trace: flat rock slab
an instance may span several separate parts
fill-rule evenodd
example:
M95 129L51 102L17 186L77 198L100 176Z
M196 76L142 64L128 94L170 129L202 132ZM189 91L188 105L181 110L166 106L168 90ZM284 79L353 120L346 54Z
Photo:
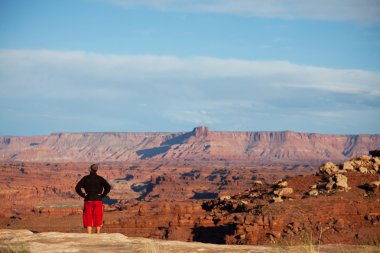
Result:
M28 230L16 230L2 229L0 232L0 250L9 247L15 251L25 249L31 252L48 253L56 253L63 252L67 253L78 252L114 252L159 253L163 252L168 253L175 253L186 252L191 253L200 252L209 253L213 252L230 253L244 253L293 252L292 249L284 250L277 247L257 246L225 245L220 245L192 242L155 240L135 237L131 238L118 233L106 233L100 234L68 233L52 232L34 233ZM345 252L362 252L363 248L348 246L325 245L321 247L319 252L340 252L335 249L345 249ZM378 252L379 247L368 247L365 252ZM297 248L297 252L301 249Z

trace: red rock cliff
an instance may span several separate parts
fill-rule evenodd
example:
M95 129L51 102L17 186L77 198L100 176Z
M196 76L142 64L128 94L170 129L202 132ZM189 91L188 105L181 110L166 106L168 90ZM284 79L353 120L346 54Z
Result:
M56 162L71 161L126 161L146 159L151 160L214 160L269 161L281 161L342 160L358 155L367 154L369 150L380 148L380 135L332 135L312 133L300 133L287 131L277 132L210 132L206 126L196 128L191 132L163 133L56 133L49 136L25 137L0 137L0 160L7 160L30 161L39 162L52 161Z

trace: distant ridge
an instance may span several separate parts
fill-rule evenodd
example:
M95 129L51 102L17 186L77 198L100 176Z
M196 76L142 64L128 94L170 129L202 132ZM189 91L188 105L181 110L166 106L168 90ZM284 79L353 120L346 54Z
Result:
M199 126L188 132L108 132L98 133L94 132L76 133L54 133L48 136L0 136L0 160L5 161L54 162L80 162L133 161L145 160L158 161L224 161L234 160L247 161L293 161L305 162L309 161L344 160L354 156L366 154L371 150L380 148L380 134L338 135L334 134L300 133L288 131L231 132L223 131L211 131L205 126Z

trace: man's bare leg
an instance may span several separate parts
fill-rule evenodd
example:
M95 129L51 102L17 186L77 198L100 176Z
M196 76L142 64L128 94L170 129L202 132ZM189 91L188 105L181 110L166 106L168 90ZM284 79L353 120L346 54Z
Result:
M90 234L92 233L92 228L93 227L89 226L87 228L87 233Z
M99 234L100 234L101 228L102 227L96 227L96 233Z

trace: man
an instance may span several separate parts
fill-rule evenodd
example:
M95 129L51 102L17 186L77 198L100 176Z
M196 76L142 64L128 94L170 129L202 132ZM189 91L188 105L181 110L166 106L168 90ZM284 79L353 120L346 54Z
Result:
M87 228L87 233L90 234L92 233L92 227L96 227L96 233L100 233L103 217L103 204L102 200L110 191L111 187L109 183L102 177L97 174L98 168L98 164L92 164L89 169L90 174L83 177L77 184L75 188L76 192L82 197L84 198L83 221L84 228ZM83 188L85 192L82 191L82 187Z

